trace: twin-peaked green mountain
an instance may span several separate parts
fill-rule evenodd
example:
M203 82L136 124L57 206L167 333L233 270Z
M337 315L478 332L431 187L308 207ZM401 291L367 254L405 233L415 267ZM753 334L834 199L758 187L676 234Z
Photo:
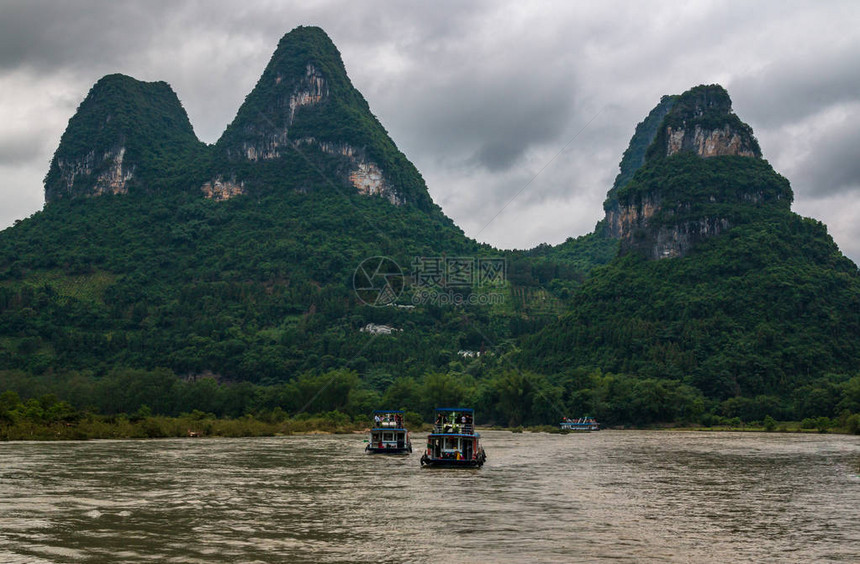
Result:
M664 98L636 129L595 232L553 247L544 245L525 252L499 251L469 239L433 202L420 174L396 146L348 78L337 49L321 29L301 26L284 36L259 81L215 145L200 143L171 87L113 74L96 83L69 123L45 180L46 209L0 234L0 389L30 381L72 395L72 382L96 381L119 370L165 368L181 378L284 385L321 371L349 368L359 376L348 405L371 406L469 402L500 423L537 423L588 410L609 421L643 423L735 414L738 404L757 416L836 415L839 409L855 410L844 392L860 358L860 283L856 266L841 254L821 223L791 213L791 186L764 161L751 129L733 113L727 91L713 84ZM398 278L381 303L367 304L377 281ZM482 266L504 264L503 276L483 285Z
M61 199L136 192L149 194L186 191L221 201L240 195L258 196L276 191L308 191L321 184L338 191L382 197L395 205L412 205L445 222L450 223L433 203L419 172L397 148L360 93L350 83L337 48L319 28L299 27L283 37L260 79L216 144L210 148L197 139L179 99L165 82L145 83L123 75L109 75L97 82L70 121L44 182L47 203Z

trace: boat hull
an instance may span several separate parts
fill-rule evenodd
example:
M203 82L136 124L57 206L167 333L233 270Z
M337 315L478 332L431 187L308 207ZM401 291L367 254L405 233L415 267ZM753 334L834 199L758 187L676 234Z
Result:
M421 467L428 467L451 468L479 468L483 466L486 456L482 454L473 459L462 459L460 460L448 458L435 458L427 456L425 452L421 459Z
M365 450L367 454L399 455L411 454L412 450L412 446L408 446L401 448L384 448L372 447L368 445Z

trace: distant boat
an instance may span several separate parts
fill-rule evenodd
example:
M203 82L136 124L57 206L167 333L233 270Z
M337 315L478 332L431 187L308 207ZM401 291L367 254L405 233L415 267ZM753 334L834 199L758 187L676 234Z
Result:
M484 450L480 445L480 435L474 431L474 410L470 408L436 408L434 415L434 431L428 435L426 449L421 459L421 466L458 467L481 467L487 458Z
M412 452L410 434L403 424L404 411L396 410L377 410L372 413L373 425L369 433L369 442L365 449L368 454L407 454Z
M577 419L573 419L563 418L560 424L560 429L563 431L580 432L585 432L598 431L600 428L599 423L592 417L587 416Z

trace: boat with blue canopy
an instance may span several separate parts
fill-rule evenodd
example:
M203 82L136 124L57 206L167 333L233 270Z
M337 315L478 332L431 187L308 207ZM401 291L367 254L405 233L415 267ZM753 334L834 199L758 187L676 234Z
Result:
M592 417L587 416L575 419L563 418L560 424L560 428L562 431L575 432L587 432L598 431L600 428L599 423Z
M474 431L474 410L470 408L436 408L434 412L434 425L433 432L428 435L426 449L421 459L421 466L458 467L481 467L487 458L483 448L480 444L480 434Z
M371 454L407 454L412 452L410 433L404 426L404 412L399 410L376 410L372 413L373 425L369 432L369 439L365 451Z

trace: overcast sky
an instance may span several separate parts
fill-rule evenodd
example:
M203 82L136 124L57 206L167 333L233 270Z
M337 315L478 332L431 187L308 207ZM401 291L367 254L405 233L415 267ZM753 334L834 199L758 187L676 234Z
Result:
M618 163L636 126L664 94L675 94L702 83L720 83L728 89L739 117L753 127L766 159L791 182L795 195L794 211L824 221L843 252L860 263L860 89L860 2L716 1L482 1L467 2L222 0L188 1L0 0L0 229L43 208L43 177L69 119L94 83L105 74L120 72L145 81L167 80L181 100L200 139L214 144L258 79L281 37L297 25L320 25L341 51L349 76L397 144L423 174L433 198L471 237L505 248L527 248L589 233L602 215L602 202L618 170Z

